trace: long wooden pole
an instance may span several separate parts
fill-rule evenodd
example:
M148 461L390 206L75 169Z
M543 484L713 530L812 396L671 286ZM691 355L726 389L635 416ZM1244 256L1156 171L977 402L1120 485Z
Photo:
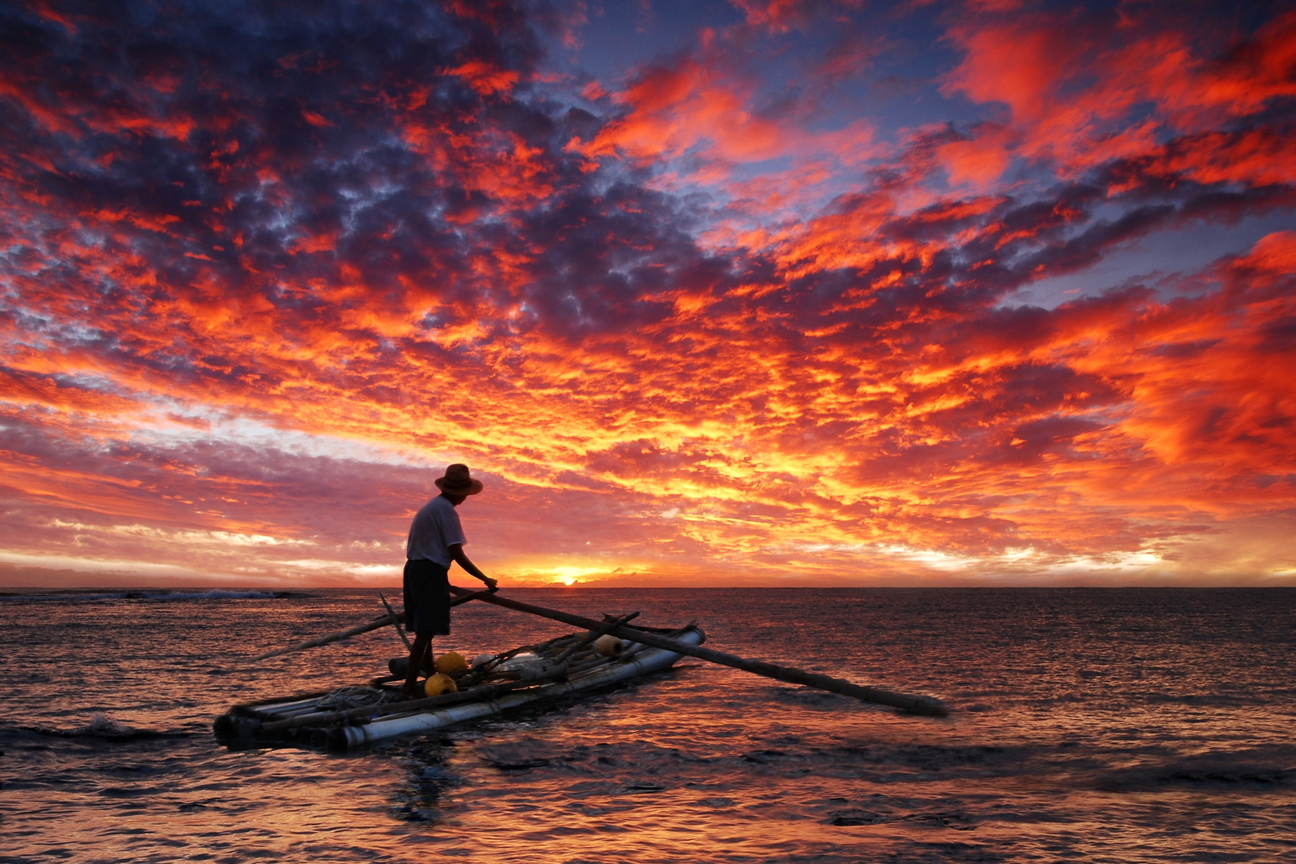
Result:
M403 611L392 616L388 615L381 616L367 623L318 637L284 648L274 650L242 662L252 663L279 656L340 641L387 626L392 626L399 622L403 623L406 617ZM452 607L476 599L480 599L491 592L485 590L473 592L466 589L455 588L458 596L450 602Z
M862 686L842 679L759 661L750 660L733 655L689 644L625 625L615 625L609 632L627 640L698 658L758 675L853 697L866 702L896 708L907 713L941 717L948 715L948 710L940 701L930 697L897 693L879 688ZM591 630L602 627L607 623L572 614L548 609L489 593L477 598L485 602ZM476 592L452 585L450 591L460 597Z
M360 634L392 625L392 620L389 616L385 615L370 622L315 638L284 648L271 651L250 659L245 662L257 662L278 656L320 646L347 639ZM403 613L399 613L397 619L403 619Z

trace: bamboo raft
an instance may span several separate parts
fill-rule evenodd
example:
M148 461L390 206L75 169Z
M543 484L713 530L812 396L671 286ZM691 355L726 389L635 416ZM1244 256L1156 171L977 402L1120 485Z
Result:
M296 745L342 752L356 751L403 736L425 733L459 723L497 715L525 705L618 684L669 668L683 655L635 642L625 643L619 654L604 657L596 652L588 633L572 633L534 645L518 647L494 658L480 669L470 668L456 677L459 692L412 700L399 694L404 674L379 677L367 684L235 705L214 722L216 736L235 746ZM684 645L695 646L706 640L702 629L693 625L673 631L657 630Z
M396 657L389 665L391 674L361 685L237 704L215 720L215 735L235 747L289 745L320 747L335 751L355 751L402 736L424 733L462 722L497 715L523 705L618 684L667 669L685 655L789 683L829 691L910 714L943 717L948 713L944 705L931 697L898 693L816 673L744 658L702 647L706 635L694 623L673 631L630 624L639 612L595 620L502 597L494 591L473 591L451 586L455 604L477 600L586 629L486 658L455 674L458 692L414 700L401 695L400 686L405 677ZM391 625L407 643L400 626L404 616L382 600L387 613L364 624L251 658L252 662L323 645ZM605 656L595 649L595 641L608 635L620 639L620 652Z

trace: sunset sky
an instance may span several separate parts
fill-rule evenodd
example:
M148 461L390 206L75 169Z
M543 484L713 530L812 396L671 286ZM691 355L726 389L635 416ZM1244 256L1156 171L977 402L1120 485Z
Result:
M4 5L0 61L0 585L382 585L398 583L409 521L449 462L468 462L487 490L461 507L470 557L505 586L562 583L633 585L1296 584L1296 14L1289 3L736 0L596 2L45 2Z

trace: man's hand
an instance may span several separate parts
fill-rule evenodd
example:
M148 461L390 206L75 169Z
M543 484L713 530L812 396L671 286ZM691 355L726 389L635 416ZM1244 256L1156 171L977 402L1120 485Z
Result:
M462 544L454 544L447 547L453 561L459 564L466 572L485 583L491 591L496 590L497 583L495 579L487 576L471 562L464 553Z

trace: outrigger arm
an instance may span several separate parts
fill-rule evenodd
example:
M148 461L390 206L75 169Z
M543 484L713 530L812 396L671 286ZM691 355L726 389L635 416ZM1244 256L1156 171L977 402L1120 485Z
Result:
M750 660L726 653L688 644L624 624L615 624L606 631L624 639L738 669L761 676L853 697L865 702L896 708L906 713L928 716L943 717L948 715L948 710L940 701L930 697L897 693L879 688L858 685L842 679L759 661ZM450 590L456 597L455 603L473 599L594 631L609 627L608 623L501 597L495 592L475 591L451 585Z
M340 641L387 626L394 626L405 621L405 612L394 613L388 606L389 614L380 616L367 623L318 637L284 648L274 650L240 662L251 663L259 662L267 659ZM476 592L460 589L461 595L451 601L451 607L476 599L491 592L485 590Z

